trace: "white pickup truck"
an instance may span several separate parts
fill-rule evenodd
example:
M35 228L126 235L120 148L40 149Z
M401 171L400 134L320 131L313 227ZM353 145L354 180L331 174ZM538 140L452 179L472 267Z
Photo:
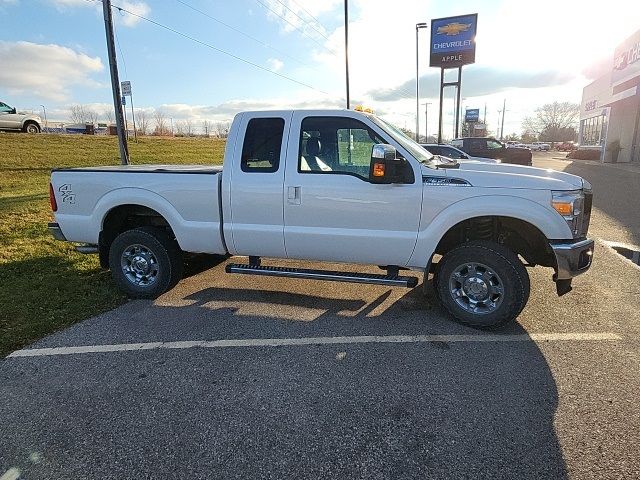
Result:
M56 221L48 226L56 239L80 243L79 251L99 253L102 266L110 268L116 284L133 298L155 298L181 279L183 252L246 256L248 263L228 263L227 273L262 275L415 287L417 277L400 275L405 269L434 275L434 287L444 307L459 321L478 327L495 327L516 319L528 300L530 286L525 264L552 267L559 296L571 290L571 279L590 268L594 243L587 238L592 198L591 186L580 177L555 171L514 165L476 163L460 164L435 157L376 115L348 110L288 110L239 113L234 119L225 148L224 168L213 166L145 165L55 169L51 175L50 198ZM261 261L264 257L377 265L385 272L378 274L281 267L272 259L267 266Z

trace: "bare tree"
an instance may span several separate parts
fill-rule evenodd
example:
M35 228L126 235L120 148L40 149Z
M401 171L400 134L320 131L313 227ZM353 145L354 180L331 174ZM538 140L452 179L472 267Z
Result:
M70 106L70 119L72 123L81 124L95 124L98 122L99 116L97 112L93 110L89 109L83 105L78 104Z
M137 130L139 135L147 135L149 128L149 118L145 110L138 110L136 118Z
M113 124L114 122L114 112L110 109L109 109L105 112L105 116L108 124Z
M213 129L213 125L211 121L207 120L202 121L202 126L203 134L205 137L209 137Z
M536 109L535 116L525 118L522 125L524 131L537 134L540 139L553 142L562 140L561 136L566 135L568 131L575 130L579 116L580 105L569 102L553 102L542 106Z
M181 137L185 135L186 125L185 127L185 122L181 121L179 121L175 123L175 136Z
M216 137L219 138L226 138L228 135L230 127L229 122L219 122L215 124Z
M192 136L193 130L193 122L189 119L188 119L183 122L184 130L184 134L189 137Z
M153 117L155 122L155 126L154 135L164 135L168 134L166 115L162 109L155 109Z

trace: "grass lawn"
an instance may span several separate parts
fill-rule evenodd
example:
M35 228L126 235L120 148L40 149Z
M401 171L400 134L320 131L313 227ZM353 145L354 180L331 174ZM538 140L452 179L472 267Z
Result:
M52 218L48 201L49 171L55 167L87 166L120 164L116 137L69 135L35 135L0 133L0 358L9 353L61 328L124 303L126 299L112 284L109 273L100 269L97 256L77 254L70 244L53 240L48 233L47 224ZM146 163L217 164L223 161L224 140L197 138L165 138L145 137L129 144L131 163L139 164Z

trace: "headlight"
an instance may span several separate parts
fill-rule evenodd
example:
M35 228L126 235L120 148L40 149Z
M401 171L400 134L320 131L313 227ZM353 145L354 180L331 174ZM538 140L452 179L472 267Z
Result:
M552 207L566 220L568 225L571 230L574 237L581 235L581 228L582 218L584 211L584 192L581 190L576 190L574 191L552 191Z

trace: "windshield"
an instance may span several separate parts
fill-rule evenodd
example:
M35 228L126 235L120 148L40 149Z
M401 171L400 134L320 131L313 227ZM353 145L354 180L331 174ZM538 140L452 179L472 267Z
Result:
M397 142L404 148L417 160L422 163L428 163L433 160L434 156L396 127L388 122L383 120L379 117L371 116L372 121L390 135Z

